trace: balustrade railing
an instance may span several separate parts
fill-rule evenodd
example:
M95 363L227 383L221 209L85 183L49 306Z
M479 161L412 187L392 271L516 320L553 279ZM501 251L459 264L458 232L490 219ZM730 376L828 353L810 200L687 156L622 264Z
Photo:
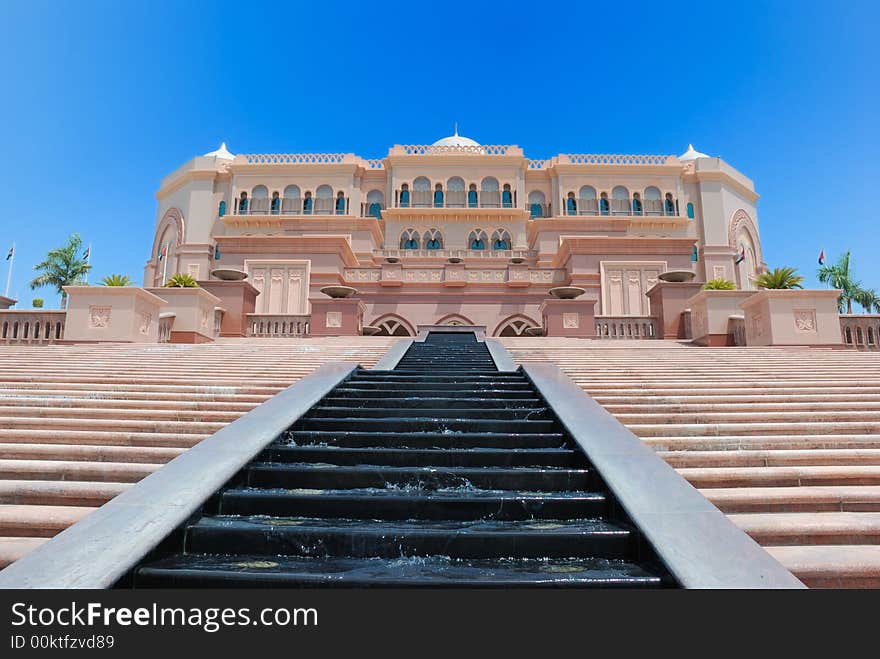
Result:
M649 339L658 339L656 320L653 316L596 316L595 321L596 338L604 340Z
M299 337L308 335L309 331L310 315L304 314L276 314L254 313L247 315L246 335L250 337Z
M745 320L743 316L730 316L729 321L729 331L732 336L734 346L747 346Z
M158 343L170 343L171 335L176 315L170 312L165 312L160 314L158 324Z
M537 251L533 250L472 250L450 249L396 249L392 250L378 250L378 254L384 258L419 257L452 258L529 258L537 255Z
M840 314L840 320L842 339L845 346L851 348L859 350L869 350L873 351L880 350L880 314Z
M51 344L63 339L66 316L66 311L52 310L43 311L37 310L0 310L0 344L26 344L30 345Z
M248 199L246 205L238 201L233 211L233 215L349 215L350 199L345 197L341 205L339 198L308 198L256 199Z

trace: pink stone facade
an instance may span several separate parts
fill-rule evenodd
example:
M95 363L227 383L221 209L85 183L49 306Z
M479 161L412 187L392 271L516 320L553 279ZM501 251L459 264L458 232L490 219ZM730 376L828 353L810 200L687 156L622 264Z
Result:
M594 336L597 327L618 327L620 322L639 322L653 315L647 293L665 270L694 270L698 282L722 276L749 290L762 266L756 209L757 196L751 181L722 160L689 151L681 156L564 154L543 160L529 158L518 146L489 146L455 135L430 145L394 145L383 159L366 159L350 153L231 155L225 148L190 161L162 181L152 252L145 269L145 287L159 286L174 273L187 273L207 283L217 268L241 269L258 293L248 323L272 318L268 327L289 319L308 318L327 297L319 291L328 284L355 287L362 315L358 325L378 326L380 334L413 335L418 325L462 324L486 326L488 335L519 335L543 328L547 334ZM585 289L584 301L595 300L592 319L574 320L553 313L551 288L573 285Z

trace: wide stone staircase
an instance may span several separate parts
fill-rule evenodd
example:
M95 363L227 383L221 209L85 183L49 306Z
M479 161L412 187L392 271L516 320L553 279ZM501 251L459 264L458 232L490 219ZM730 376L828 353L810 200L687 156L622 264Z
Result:
M543 338L537 339L509 338L501 339L518 363L552 361L671 465L807 585L815 587L880 587L880 354L805 348L699 348L673 342L652 341L609 343Z
M339 585L344 586L549 586L658 587L676 584L620 507L601 478L523 372L498 372L486 346L469 333L431 332L424 342L414 342L393 371L358 370L324 397L205 504L201 512L171 535L119 585L162 587Z
M114 344L33 346L0 346L0 568L10 563L75 522L189 448L328 361L349 360L370 366L397 340L375 336L320 339L232 339L204 345L148 345Z

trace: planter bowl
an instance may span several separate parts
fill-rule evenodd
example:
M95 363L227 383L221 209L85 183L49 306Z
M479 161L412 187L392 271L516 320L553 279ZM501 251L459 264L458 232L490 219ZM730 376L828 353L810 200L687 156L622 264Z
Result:
M388 263L393 264L399 262L399 258L397 257L387 257L386 260Z
M525 259L521 257L513 257L511 258L510 259L510 263L515 264L520 264L526 261L525 260Z
M564 286L560 287L556 287L549 290L550 295L559 299L574 299L584 294L586 290L580 287L568 286Z
M462 262L462 258L456 257L451 257L447 259L450 264L457 264Z
M216 268L211 271L211 275L219 280L228 281L241 281L247 279L248 275L245 271L232 268Z
M658 276L658 279L665 282L691 282L697 274L690 270L671 270L663 273Z
M320 291L332 298L338 299L351 297L357 293L357 289L348 286L335 285L331 286L326 286L321 288Z

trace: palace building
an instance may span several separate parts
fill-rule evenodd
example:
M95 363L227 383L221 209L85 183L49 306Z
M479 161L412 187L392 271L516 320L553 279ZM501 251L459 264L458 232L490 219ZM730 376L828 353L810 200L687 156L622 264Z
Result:
M337 284L356 288L356 323L382 335L415 335L420 324L483 325L490 336L513 336L547 325L551 289L566 286L583 288L578 304L588 311L575 318L570 310L557 313L571 335L586 336L617 331L621 321L636 321L622 330L637 336L655 333L648 293L665 271L693 270L696 282L726 278L747 291L762 263L753 181L722 160L690 148L680 156L646 155L560 154L548 159L529 159L518 146L483 145L456 132L429 145L394 145L383 159L366 159L350 153L288 154L231 154L225 146L190 161L163 179L159 190L156 232L144 277L146 287L159 287L174 273L188 273L198 280L216 279L210 273L239 269L258 293L247 323L252 334L297 333L325 298L320 289ZM320 329L311 317L312 334L330 333L346 311L331 311Z

